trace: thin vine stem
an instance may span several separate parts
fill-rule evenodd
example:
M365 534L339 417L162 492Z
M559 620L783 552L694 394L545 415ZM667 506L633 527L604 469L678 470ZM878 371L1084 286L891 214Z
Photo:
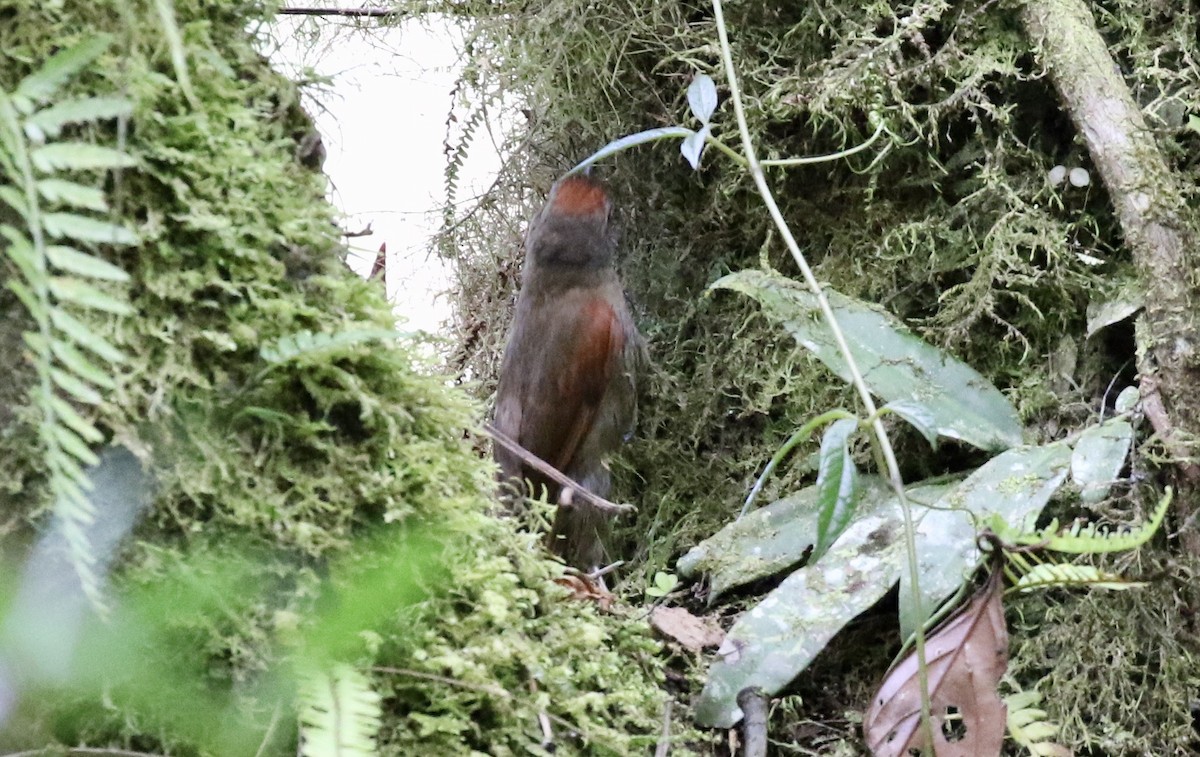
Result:
M721 53L745 155L752 178L775 224L802 273L807 285L814 295L845 362L853 384L860 397L888 469L889 479L899 501L903 515L907 563L914 606L921 607L918 579L919 572L912 510L907 498L895 454L881 419L877 415L877 409L825 294L807 262L780 210L766 181L762 165L758 160L748 125L742 100L723 13L722 0L712 0ZM930 750L935 743L930 711L930 700L924 629L919 623L915 631L915 641L921 697L921 714L922 728Z

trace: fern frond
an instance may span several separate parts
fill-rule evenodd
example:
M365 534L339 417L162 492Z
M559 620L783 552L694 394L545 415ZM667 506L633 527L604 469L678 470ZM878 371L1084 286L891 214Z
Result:
M1070 757L1071 751L1064 746L1053 741L1058 732L1058 726L1048 721L1046 712L1036 706L1041 702L1041 694L1035 690L1026 690L1017 692L1004 698L1007 709L1007 724L1009 736L1030 754L1036 757Z
M332 353L339 352L347 347L367 342L393 340L405 336L405 332L382 329L357 329L332 334L303 331L282 337L272 343L260 346L260 356L269 363L277 364L304 358L316 358L324 360Z
M300 754L306 757L345 757L376 754L376 740L381 720L380 695L375 692L366 676L346 664L337 664L326 671L314 672L304 675L300 693Z
M1117 574L1105 571L1093 566L1046 562L1031 566L1028 570L1021 571L1014 583L1014 590L1026 592L1041 589L1064 587L1083 587L1119 590L1141 587L1143 582L1131 581Z
M71 313L71 309L123 315L132 311L123 293L99 289L89 281L124 283L129 277L116 266L74 246L50 244L50 239L65 239L75 243L121 245L137 244L137 235L117 223L84 215L82 211L105 212L108 207L101 190L53 175L60 170L79 172L132 166L134 160L118 150L82 142L46 143L70 123L87 123L131 113L131 104L118 98L89 98L50 103L70 78L93 62L110 45L111 37L99 36L58 52L10 93L0 90L0 168L3 172L0 201L14 210L24 228L0 222L0 236L9 243L3 249L19 273L6 283L29 312L36 328L23 335L38 377L30 396L41 417L38 433L48 473L48 484L71 561L82 588L94 606L101 608L95 553L87 535L96 513L87 495L92 486L82 467L99 461L89 445L102 441L104 434L68 400L95 406L103 400L100 390L116 387L112 366L124 359L120 352ZM80 347L88 349L95 357L86 356Z
M1052 551L1075 554L1099 554L1126 551L1138 548L1150 540L1161 525L1173 498L1172 487L1167 487L1163 496L1149 519L1141 525L1128 530L1111 531L1105 526L1095 523L1086 524L1076 523L1067 531L1061 532L1057 519L1042 529L1027 531L1009 526L1003 519L993 518L989 521L989 526L1001 540L1009 544L1040 547Z

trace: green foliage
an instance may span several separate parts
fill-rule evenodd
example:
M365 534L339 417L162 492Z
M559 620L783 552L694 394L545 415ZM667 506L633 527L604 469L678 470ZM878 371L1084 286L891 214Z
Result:
M125 99L96 97L59 101L64 86L108 49L111 39L104 34L56 52L37 70L23 78L11 93L0 89L0 198L19 219L19 225L0 222L0 233L7 242L5 253L19 274L8 279L6 284L26 308L36 328L24 334L24 342L33 355L37 379L30 396L40 415L38 431L54 505L75 570L90 601L101 606L95 551L85 535L96 515L86 494L90 486L82 467L99 461L90 447L104 438L94 422L71 404L99 405L102 391L115 389L114 367L124 356L73 314L89 310L120 316L132 312L122 291L111 286L128 282L126 272L97 256L69 245L136 245L138 237L121 224L84 215L82 211L107 212L108 207L101 189L56 176L60 173L102 171L132 166L132 158L118 150L80 141L46 142L61 135L64 127L128 116L133 105ZM109 282L108 289L98 288L92 281Z

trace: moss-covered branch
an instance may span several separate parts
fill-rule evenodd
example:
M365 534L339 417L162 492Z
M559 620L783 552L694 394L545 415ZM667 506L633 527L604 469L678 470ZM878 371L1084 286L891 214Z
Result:
M1148 417L1176 456L1191 458L1185 443L1200 435L1200 404L1194 401L1194 388L1200 376L1200 301L1191 251L1196 233L1187 220L1181 188L1098 29L1088 7L1080 0L1054 0L1025 4L1021 18L1078 131L1083 138L1107 190L1145 288L1146 309L1143 325L1150 344L1140 354L1140 370ZM1190 462L1182 470L1193 486L1200 481L1200 467ZM1193 537L1186 547L1194 553L1200 553L1200 537Z

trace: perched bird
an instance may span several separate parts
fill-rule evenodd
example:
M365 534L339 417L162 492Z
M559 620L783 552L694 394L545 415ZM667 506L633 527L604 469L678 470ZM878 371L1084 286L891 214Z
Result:
M526 236L526 257L521 288L502 365L496 403L495 427L592 493L605 498L611 485L605 460L632 431L636 413L635 370L644 349L613 266L616 236L610 225L611 203L601 183L581 175L561 179L551 190L546 205L532 221ZM602 540L608 526L608 517L576 496L569 506L559 507L549 544L569 564L588 571L607 562ZM545 486L549 502L559 502L560 487L498 444L495 455L504 479L528 479L536 497Z

